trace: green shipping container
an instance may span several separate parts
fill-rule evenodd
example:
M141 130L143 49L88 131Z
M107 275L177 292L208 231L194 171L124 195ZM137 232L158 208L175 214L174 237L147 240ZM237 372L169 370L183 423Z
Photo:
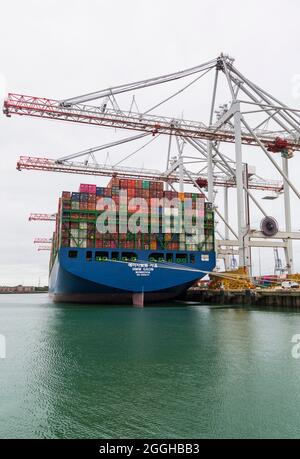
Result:
M142 183L142 188L145 189L150 189L150 182L145 180L143 180Z

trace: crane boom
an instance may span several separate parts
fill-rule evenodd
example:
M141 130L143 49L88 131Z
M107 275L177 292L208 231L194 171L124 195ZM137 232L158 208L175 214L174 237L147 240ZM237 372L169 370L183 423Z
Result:
M85 102L101 98L126 92L144 88L168 82L180 79L215 67L219 59L214 59L206 63L187 69L168 74L139 81L131 83L120 85L80 96L75 97L63 100L60 104L66 107L76 104Z
M234 129L230 128L222 128L208 127L203 122L177 119L160 116L148 115L111 109L104 111L100 107L90 106L79 104L68 107L62 106L60 102L56 100L10 93L4 103L3 111L6 116L17 115L37 117L47 119L53 119L86 124L140 131L154 134L177 135L186 138L191 138L234 143L235 139ZM256 135L256 138L247 131L242 131L242 143L248 145L254 145L259 146L257 139L267 147L275 141L278 136L278 132L269 131L265 131ZM300 139L290 136L285 137L287 149L296 150L300 150Z
M51 249L51 247L49 246L39 246L38 249L38 251L50 251Z
M158 170L124 167L119 166L115 167L109 165L93 164L87 164L71 162L64 162L43 158L21 156L17 164L17 170L38 170L42 171L72 173L86 175L103 176L108 177L114 175L133 179L138 178L146 180L162 180L169 183L175 183L179 181L178 175L173 173L163 173ZM274 180L266 180L258 178L251 178L248 184L248 188L264 191L272 191L279 193L283 190L283 186L282 182ZM230 188L236 186L235 179L225 175L219 175L214 177L214 182L215 186ZM203 174L197 174L191 173L193 180L187 176L183 178L184 183L189 184L193 184L195 180L208 178Z
M56 214L47 214L35 213L31 213L29 217L29 221L55 221L56 219Z

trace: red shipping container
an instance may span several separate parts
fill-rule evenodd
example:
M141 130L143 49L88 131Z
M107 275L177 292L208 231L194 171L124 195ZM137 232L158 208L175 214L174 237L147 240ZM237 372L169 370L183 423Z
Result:
M96 185L88 185L88 192L95 195L96 193L96 187L97 189Z
M143 189L142 192L142 197L147 199L148 198L150 197L150 191L146 189Z
M135 191L134 197L142 197L142 189L138 188L135 188L134 192Z
M136 190L131 188L128 188L127 192L128 198L132 198L135 197Z
M81 193L87 193L96 194L96 185L90 184L80 184L79 191Z
M87 193L88 191L88 189L89 185L87 184L80 184L79 191L81 193Z
M96 195L94 194L89 193L88 200L88 202L96 202Z
M71 192L65 191L62 192L62 197L64 198L71 199Z

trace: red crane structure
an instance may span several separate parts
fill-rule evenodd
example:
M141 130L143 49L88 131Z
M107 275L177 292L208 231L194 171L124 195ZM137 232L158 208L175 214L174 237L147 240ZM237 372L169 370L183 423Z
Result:
M48 120L55 120L135 131L139 133L133 137L110 143L110 148L146 136L155 139L163 135L170 137L167 158L167 166L165 171L123 169L119 165L121 161L112 167L97 163L94 156L95 152L105 149L107 144L57 159L51 159L22 155L17 166L19 170L24 169L96 175L116 175L134 177L138 174L142 177L155 179L160 178L170 184L178 182L181 192L185 183L194 185L202 191L200 184L207 185L207 199L213 203L215 198L215 186L224 186L224 217L216 207L216 212L224 222L225 234L218 247L238 246L239 265L251 268L251 239L264 237L261 232L251 230L250 224L249 198L266 218L267 214L252 193L252 190L266 190L283 194L285 214L285 232L279 232L286 258L287 271L291 274L293 267L292 239L300 239L300 234L291 231L291 219L290 190L300 199L300 193L289 177L288 163L295 152L300 151L300 110L286 105L243 75L235 66L231 57L222 54L208 62L189 69L131 83L117 86L59 101L54 99L10 93L5 100L3 110L5 115L9 117L13 115L26 116ZM150 112L189 88L210 72L214 75L212 87L212 94L207 123L152 114ZM146 110L133 112L133 102L129 110L122 110L116 99L117 95L182 79L189 77L194 79L182 88ZM270 162L280 176L281 181L265 180L258 176L248 174L248 166L243 160L243 145L258 147ZM186 144L197 150L197 159L205 163L206 172L194 173L187 169L187 165L191 161L183 156L183 148ZM237 232L230 226L228 210L228 190L231 186L236 188L236 206ZM220 74L224 77L229 97L229 103L220 106L220 110L216 111ZM234 144L234 161L219 150L223 144ZM178 151L175 161L171 156L171 141L175 137ZM37 220L55 220L55 214L48 218L40 214L40 218L30 218ZM86 104L103 98L103 103L99 106ZM229 241L229 231L233 234L237 241ZM73 161L80 157L86 158L81 164ZM276 160L281 155L282 166ZM221 94L224 101L224 86Z
M113 109L107 109L104 113L100 107L90 106L79 104L70 106L72 107L62 105L59 101L45 98L9 93L4 102L4 114L8 116L17 115L59 120L78 123L125 129L150 133L153 135L162 134L179 136L184 138L235 143L235 133L233 129L226 129L219 127L207 126L201 122L177 119L160 116L154 116L144 115L122 111L121 113ZM267 131L254 136L245 130L241 134L241 138L242 144L260 146L260 142L270 150L278 137L277 133ZM284 149L296 150L300 151L300 139L287 138L283 140ZM281 148L274 151L281 152Z
M56 214L49 214L35 213L31 213L29 217L29 221L55 221L56 219Z
M49 246L39 246L38 249L38 251L51 251L51 247Z
M119 177L130 178L138 178L146 180L163 180L169 183L178 183L180 179L176 173L161 173L161 171L142 168L118 167L114 167L103 164L86 164L67 161L63 162L46 158L42 158L21 156L17 164L17 170L35 170L53 172L58 172L97 176L110 176L115 174ZM267 180L257 177L253 177L248 183L248 188L253 190L268 191L279 193L283 191L283 183L278 180ZM214 176L214 186L232 188L236 187L236 183L235 178L224 174ZM193 184L194 180L202 188L200 183L201 177L199 174L192 174L192 177L185 176L182 181L186 184ZM204 175L202 179L207 188L207 179Z

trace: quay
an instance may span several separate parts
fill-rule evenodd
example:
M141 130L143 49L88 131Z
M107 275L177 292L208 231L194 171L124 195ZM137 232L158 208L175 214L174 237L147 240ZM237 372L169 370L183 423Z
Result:
M187 291L186 298L187 301L195 301L206 304L232 304L236 305L259 306L275 307L300 308L300 289L295 290L271 289L255 289L233 290L224 290L202 289L198 287L192 287Z

